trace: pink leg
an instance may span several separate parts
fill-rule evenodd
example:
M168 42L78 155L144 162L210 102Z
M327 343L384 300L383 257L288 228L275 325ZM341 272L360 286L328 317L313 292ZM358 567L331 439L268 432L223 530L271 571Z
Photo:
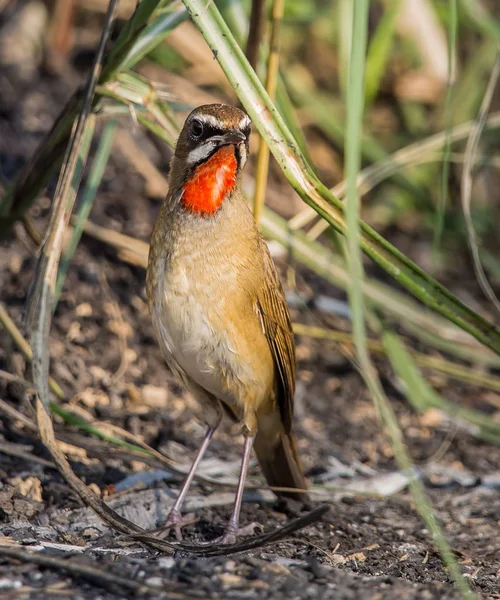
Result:
M255 436L245 437L242 462L235 499L231 516L224 533L221 539L221 543L230 544L235 543L237 535L246 533L248 532L239 529L239 520L244 489L249 463L252 448ZM256 524L252 524L252 531Z
M174 526L175 537L178 541L182 541L182 535L181 528L183 521L181 513L181 509L195 474L197 468L210 442L216 428L208 427L205 437L185 480L175 503L168 516L164 526L163 525L162 530L170 530L170 526Z

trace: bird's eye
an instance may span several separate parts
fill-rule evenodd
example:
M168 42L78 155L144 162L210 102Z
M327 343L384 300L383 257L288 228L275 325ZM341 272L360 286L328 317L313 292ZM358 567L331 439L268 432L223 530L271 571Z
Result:
M202 135L203 131L203 126L200 120L196 119L195 118L192 122L191 127L191 133L194 138L198 138Z

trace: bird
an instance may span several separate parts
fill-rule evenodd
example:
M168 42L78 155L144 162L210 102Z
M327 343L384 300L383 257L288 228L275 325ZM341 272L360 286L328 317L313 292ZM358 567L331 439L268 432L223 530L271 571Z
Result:
M246 476L253 448L268 485L288 489L276 492L278 496L293 498L305 506L308 502L307 485L292 425L296 374L295 347L289 310L275 265L241 190L241 175L248 158L251 120L243 110L226 104L207 104L194 109L187 117L176 144L168 179L168 192L162 203L151 237L146 280L146 290L154 331L165 361L173 373L200 404L202 417L207 427L206 435L165 524L181 542L183 523L181 509L198 466L219 424L226 418L237 424L244 439L242 463L232 512L221 539L222 543L232 543L246 530L238 525Z

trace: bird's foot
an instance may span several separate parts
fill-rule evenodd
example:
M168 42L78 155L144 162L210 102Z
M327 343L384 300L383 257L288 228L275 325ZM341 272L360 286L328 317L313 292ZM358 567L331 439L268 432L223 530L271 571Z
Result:
M216 539L214 542L222 544L229 545L236 543L237 539L240 537L255 535L256 531L263 531L263 526L257 522L253 522L245 526L240 528L235 524L230 522L227 526L223 535Z
M155 535L161 539L164 539L168 537L173 529L176 540L180 542L183 540L182 531L181 531L183 527L192 523L195 521L195 516L193 512L183 516L179 511L172 509L168 516L164 525L155 531Z

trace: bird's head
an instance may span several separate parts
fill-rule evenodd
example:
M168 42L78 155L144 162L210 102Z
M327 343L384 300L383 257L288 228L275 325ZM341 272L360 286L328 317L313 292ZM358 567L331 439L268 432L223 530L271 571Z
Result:
M221 104L212 104L198 107L191 112L185 122L177 143L172 168L172 176L178 189L182 191L181 202L187 210L202 216L209 216L217 211L224 199L231 195L235 187L238 177L248 158L251 121L247 114L235 107Z

